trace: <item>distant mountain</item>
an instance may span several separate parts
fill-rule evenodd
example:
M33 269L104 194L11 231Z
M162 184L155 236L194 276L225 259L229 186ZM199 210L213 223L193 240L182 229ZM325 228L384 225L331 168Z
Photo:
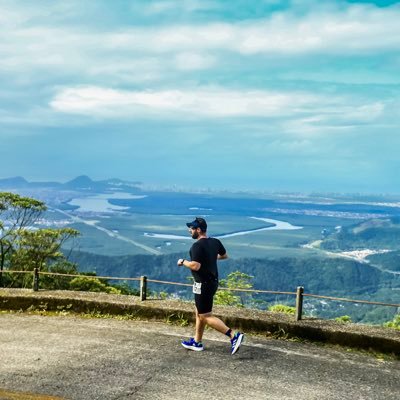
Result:
M92 191L97 192L108 191L117 189L132 192L132 190L140 190L139 185L142 183L138 182L131 182L125 181L115 178L104 180L98 181L94 181L86 175L81 175L72 180L63 184L63 187L70 189Z
M131 192L140 190L141 182L135 181L136 182L125 181L115 178L98 181L94 181L89 177L84 174L64 183L56 182L30 182L22 177L17 177L0 179L0 188L5 190L9 189L27 189L50 188L61 190L74 190L81 191L81 190L93 192L100 192L114 190L123 190Z
M17 176L19 177L14 177L10 178L0 179L0 187L3 188L20 188L27 187L29 186L29 182L27 181L22 177Z
M74 179L63 184L63 187L71 189L84 189L89 190L93 189L96 185L94 181L92 181L89 177L85 175L82 175L75 178Z

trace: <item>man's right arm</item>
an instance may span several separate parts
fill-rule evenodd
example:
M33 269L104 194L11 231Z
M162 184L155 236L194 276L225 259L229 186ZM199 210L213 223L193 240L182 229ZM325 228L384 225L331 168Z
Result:
M177 263L178 266L183 266L190 269L194 271L198 271L200 269L201 265L199 262L186 260L187 259L179 259Z

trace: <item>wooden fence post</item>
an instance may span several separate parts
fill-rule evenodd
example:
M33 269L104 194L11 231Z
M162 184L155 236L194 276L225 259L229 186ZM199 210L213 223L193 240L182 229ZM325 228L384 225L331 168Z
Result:
M296 292L296 305L295 320L298 321L302 319L303 299L304 287L298 286Z
M145 276L141 276L140 281L140 297L141 301L142 301L146 300L147 284L147 277Z
M39 272L38 268L34 268L33 285L33 291L38 291L39 289Z

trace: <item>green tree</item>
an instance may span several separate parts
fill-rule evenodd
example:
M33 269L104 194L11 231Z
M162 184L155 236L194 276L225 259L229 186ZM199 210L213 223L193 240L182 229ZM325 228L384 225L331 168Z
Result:
M53 290L70 290L70 282L72 278L67 276L43 275L40 278L40 287L44 289ZM61 274L75 275L79 275L77 264L71 262L63 258L58 260L49 266L49 272Z
M71 228L61 228L57 229L20 230L18 238L15 240L13 252L11 256L11 263L10 270L27 271L31 271L35 268L45 272L49 271L51 263L58 261L66 261L65 257L61 249L62 245L68 240L79 235L79 231ZM15 276L13 279L13 285L18 281L22 287L26 287L30 285L32 279L30 275L24 275L21 277Z
M27 197L23 197L17 194L6 192L1 192L0 195L0 287L3 283L3 271L7 264L8 264L16 242L21 231L34 223L47 208L43 202Z
M244 307L244 305L252 299L252 294L236 292L239 294L233 294L236 293L230 290L235 289L251 289L253 286L252 282L253 277L239 271L235 271L227 275L229 276L225 279L220 280L220 285L222 288L231 289L229 290L220 290L216 293L215 298L215 304L220 305L227 305L240 307Z

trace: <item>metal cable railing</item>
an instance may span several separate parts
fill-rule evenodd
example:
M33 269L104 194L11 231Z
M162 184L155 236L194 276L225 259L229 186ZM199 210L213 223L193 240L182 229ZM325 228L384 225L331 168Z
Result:
M316 298L325 299L336 301L347 302L363 304L374 305L378 305L394 307L400 308L400 304L395 304L380 302L371 301L363 300L357 300L345 298L339 298L328 296L319 295L311 294L305 294L304 292L303 296Z
M57 273L51 272L45 272L39 271L41 272L37 272L41 275L50 275L68 277L83 277L97 279L118 280L139 281L140 281L140 278L132 278L120 277L100 276L84 275L78 274L80 275L74 274ZM29 273L33 273L30 270Z
M13 274L33 274L33 291L39 291L39 279L40 275L49 276L72 277L70 278L81 277L91 279L122 280L125 281L140 281L140 297L142 301L146 300L147 294L147 284L148 282L160 284L189 287L193 284L152 279L148 279L146 276L136 277L123 277L103 276L76 274L71 274L41 271L36 268L32 271L23 271L3 270L2 273ZM252 289L241 289L221 287L218 289L235 292L256 293L282 295L291 295L296 297L295 319L299 321L302 317L302 313L304 297L314 298L335 301L346 302L370 305L376 305L400 308L400 304L397 304L381 302L343 298L305 293L303 287L297 287L295 292Z

